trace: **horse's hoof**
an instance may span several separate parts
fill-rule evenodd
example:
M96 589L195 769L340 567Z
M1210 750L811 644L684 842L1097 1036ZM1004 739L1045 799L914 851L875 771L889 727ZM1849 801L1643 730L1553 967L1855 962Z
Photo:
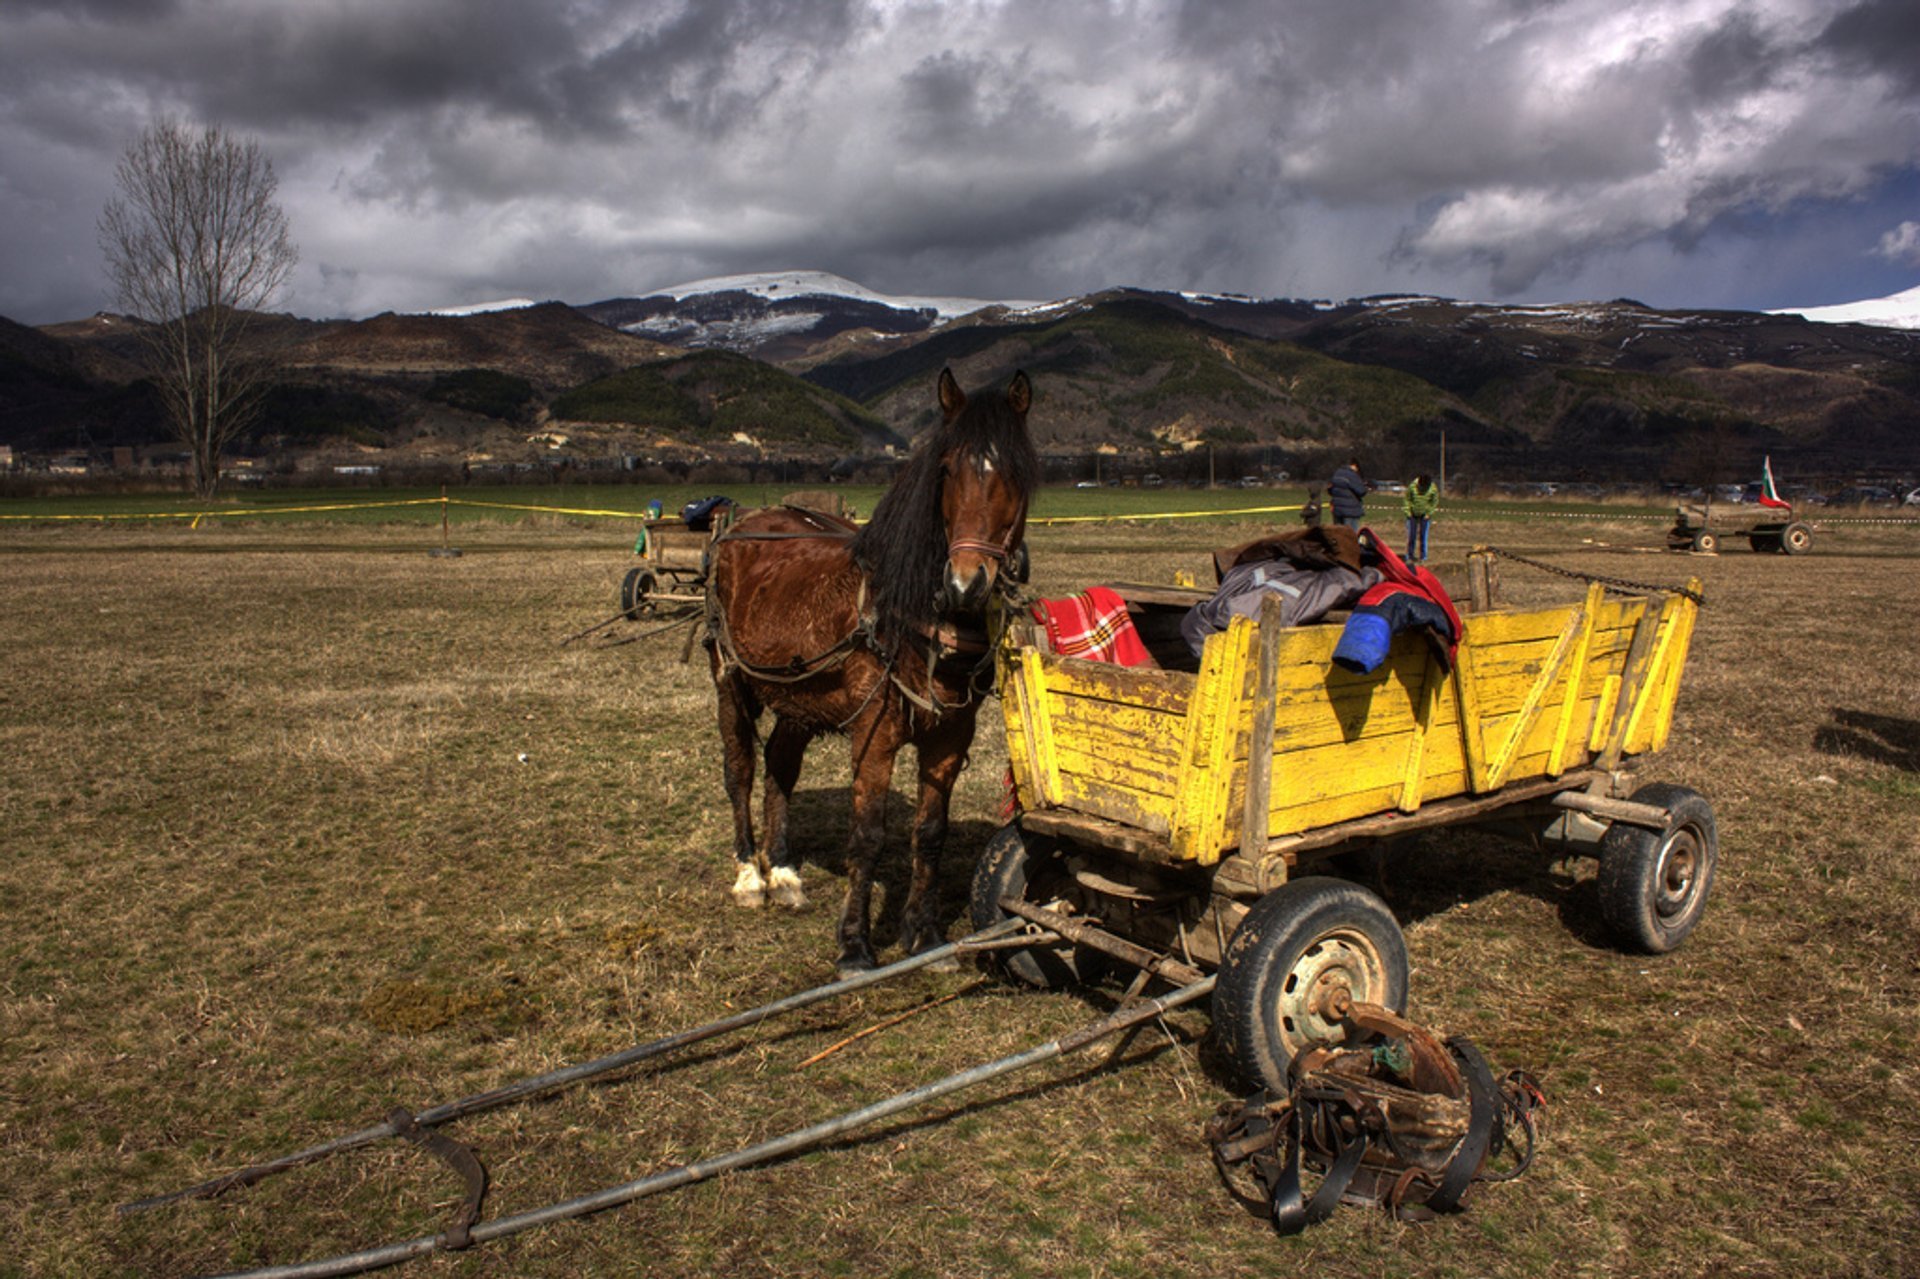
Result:
M776 905L793 910L802 910L809 904L798 873L789 867L777 866L771 870L768 881L772 899Z
M732 890L732 897L737 906L750 909L760 909L765 903L765 884L757 868L749 863L741 866Z
M917 940L903 939L903 948L909 956L918 955L945 945L947 940L938 934L930 933ZM938 972L956 972L960 966L957 955L950 955L925 966L927 971Z
M863 946L856 950L852 950L842 954L836 962L836 973L842 979L859 975L871 971L877 967L876 961L870 950Z

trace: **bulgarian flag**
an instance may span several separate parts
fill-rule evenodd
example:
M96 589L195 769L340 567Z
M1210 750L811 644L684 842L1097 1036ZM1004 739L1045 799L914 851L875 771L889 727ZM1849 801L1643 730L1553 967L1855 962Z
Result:
M1763 459L1763 475L1761 483L1761 490L1758 500L1760 505L1771 508L1791 509L1791 504L1779 496L1770 465L1770 456Z

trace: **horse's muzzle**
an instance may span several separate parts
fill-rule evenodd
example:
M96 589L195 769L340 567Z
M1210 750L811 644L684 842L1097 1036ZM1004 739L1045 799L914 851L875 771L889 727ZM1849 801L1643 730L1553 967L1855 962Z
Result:
M977 563L970 577L950 562L946 579L941 594L942 611L953 613L976 612L984 607L993 585L993 573L991 562Z

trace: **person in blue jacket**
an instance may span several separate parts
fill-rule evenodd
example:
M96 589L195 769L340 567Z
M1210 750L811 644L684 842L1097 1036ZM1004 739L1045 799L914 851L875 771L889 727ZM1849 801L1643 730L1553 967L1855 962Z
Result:
M1334 520L1358 531L1364 522L1364 498L1373 486L1360 472L1357 458L1349 458L1347 462L1335 471L1329 484L1328 493Z

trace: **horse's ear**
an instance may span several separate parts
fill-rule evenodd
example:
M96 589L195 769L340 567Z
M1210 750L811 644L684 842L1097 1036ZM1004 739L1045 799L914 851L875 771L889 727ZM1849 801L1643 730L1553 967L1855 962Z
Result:
M958 415L965 407L966 397L949 368L943 368L938 381L938 402L945 416L950 419Z
M1017 371L1007 391L1007 397L1010 407L1017 413L1024 415L1030 410L1032 394L1030 382L1024 371Z

